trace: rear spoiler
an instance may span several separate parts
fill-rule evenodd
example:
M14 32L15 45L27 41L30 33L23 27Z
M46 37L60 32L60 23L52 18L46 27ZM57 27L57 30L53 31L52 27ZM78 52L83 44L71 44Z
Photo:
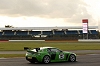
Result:
M30 50L32 48L26 47L24 47L24 50Z

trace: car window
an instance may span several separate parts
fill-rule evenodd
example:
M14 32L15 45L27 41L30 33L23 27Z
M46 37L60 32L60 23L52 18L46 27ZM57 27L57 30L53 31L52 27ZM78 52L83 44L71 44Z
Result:
M51 49L49 48L46 50L49 52L51 52Z
M55 48L51 48L51 52L60 52L60 50Z

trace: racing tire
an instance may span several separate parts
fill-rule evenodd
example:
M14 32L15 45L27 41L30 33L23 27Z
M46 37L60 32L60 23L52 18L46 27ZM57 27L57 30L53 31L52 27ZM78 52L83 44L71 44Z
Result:
M71 62L75 62L76 60L76 56L73 54L72 53L69 57L69 61Z
M47 55L43 57L43 61L42 62L46 64L50 63L50 57Z

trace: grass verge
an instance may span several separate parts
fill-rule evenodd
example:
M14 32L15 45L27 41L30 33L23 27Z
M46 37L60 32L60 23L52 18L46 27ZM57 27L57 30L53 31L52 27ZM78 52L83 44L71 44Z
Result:
M62 50L100 50L100 43L98 42L99 43L95 42L91 43L87 43L81 42L83 43L79 42L37 42L31 41L33 42L28 42L24 41L26 42L0 42L0 51L23 51L24 49L22 48L27 47L34 48L39 47L48 46L60 48ZM10 58L11 56L11 58L14 57L25 57L25 54L0 54L0 58L4 58L2 57L6 58ZM83 54L79 53L76 55L82 55L91 54L95 54L93 53L81 53Z
M100 50L100 43L95 43L97 42L91 43L87 43L73 42L37 42L31 41L33 42L0 42L0 51L20 51L25 50L22 48L27 47L34 48L39 47L48 46L55 47L59 48L63 50Z

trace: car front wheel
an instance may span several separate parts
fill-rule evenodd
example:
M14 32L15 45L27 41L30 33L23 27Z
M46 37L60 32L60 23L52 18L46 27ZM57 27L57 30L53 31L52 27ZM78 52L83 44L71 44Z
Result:
M50 57L47 55L43 57L43 63L48 64L50 61Z
M71 54L69 58L70 63L71 62L75 62L76 60L76 56L73 54Z

